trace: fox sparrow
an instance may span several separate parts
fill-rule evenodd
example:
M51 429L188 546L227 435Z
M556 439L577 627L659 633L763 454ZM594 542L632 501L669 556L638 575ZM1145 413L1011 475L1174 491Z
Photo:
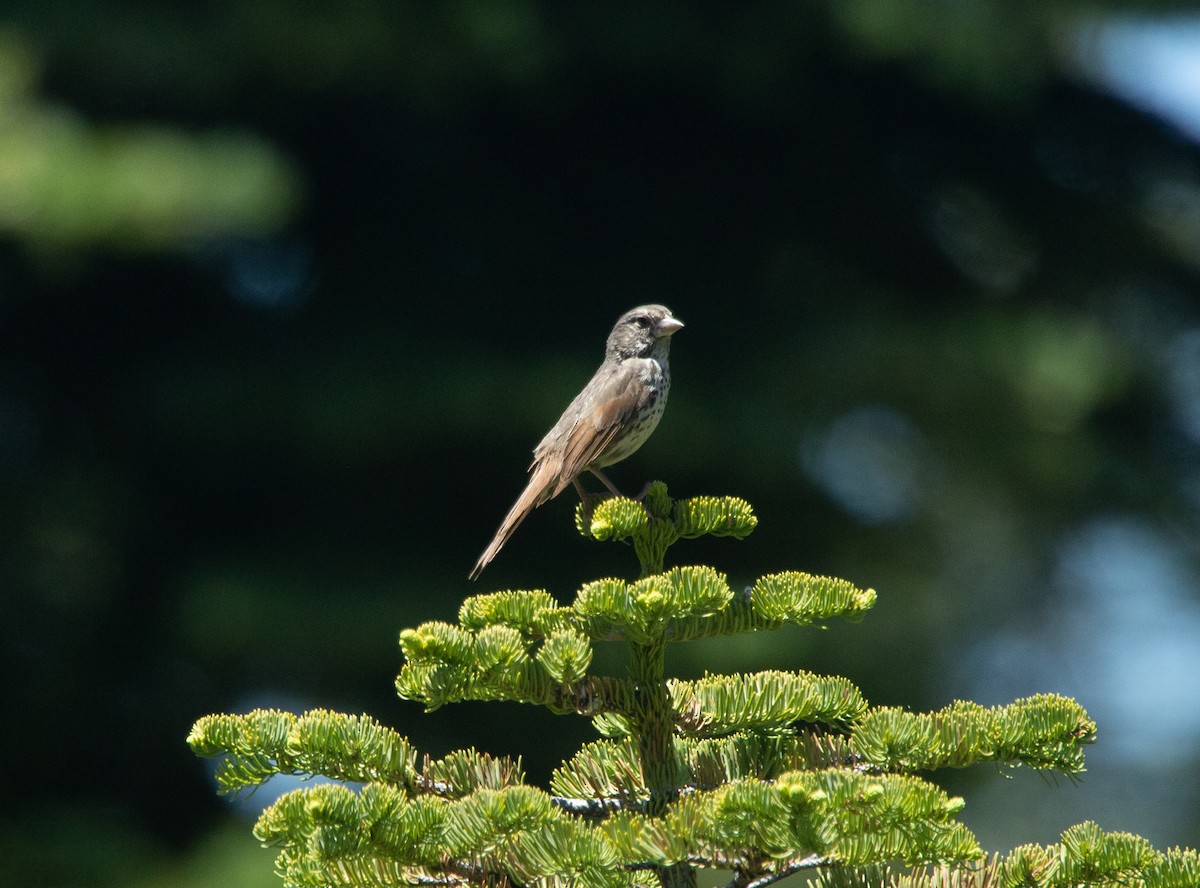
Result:
M671 336L684 326L661 304L636 307L619 318L607 340L604 360L591 379L535 449L527 485L505 517L492 540L469 575L473 580L487 566L533 509L560 494L570 483L584 496L578 477L585 469L595 474L614 495L621 495L601 470L633 454L647 439L658 424L666 404L670 382L668 355Z

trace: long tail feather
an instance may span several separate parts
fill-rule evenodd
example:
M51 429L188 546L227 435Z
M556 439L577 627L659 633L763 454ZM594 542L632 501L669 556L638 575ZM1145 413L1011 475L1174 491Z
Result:
M554 496L561 490L561 486L553 483L556 474L550 466L543 464L536 468L526 487L506 515L491 542L481 555L469 575L470 580L476 579L482 571L496 556L520 525L536 507Z

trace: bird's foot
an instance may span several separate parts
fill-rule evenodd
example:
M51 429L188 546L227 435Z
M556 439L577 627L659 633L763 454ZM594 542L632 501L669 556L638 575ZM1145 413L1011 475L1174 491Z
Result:
M651 481L647 481L641 490L636 496L632 497L633 501L642 502L655 482Z
M606 492L598 493L588 493L576 478L572 482L580 499L583 509L583 517L585 525L591 523L593 511L598 504L618 494Z

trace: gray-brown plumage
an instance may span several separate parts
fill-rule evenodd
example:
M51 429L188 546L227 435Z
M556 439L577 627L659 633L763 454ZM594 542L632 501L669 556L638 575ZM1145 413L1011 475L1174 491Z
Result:
M487 566L533 509L558 495L572 483L583 497L584 493L577 477L587 469L597 476L614 495L621 495L600 470L633 454L648 438L658 424L666 404L670 382L668 355L671 336L684 326L662 305L645 305L631 310L619 318L607 340L604 360L590 381L568 406L558 421L535 448L529 481L469 575L473 580Z

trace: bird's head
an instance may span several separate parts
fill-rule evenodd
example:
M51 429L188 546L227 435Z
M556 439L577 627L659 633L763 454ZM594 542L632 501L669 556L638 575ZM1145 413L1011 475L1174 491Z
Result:
M608 338L606 346L606 354L621 359L658 356L664 358L669 349L670 337L685 325L673 317L669 309L661 305L644 305L630 310L619 318Z

